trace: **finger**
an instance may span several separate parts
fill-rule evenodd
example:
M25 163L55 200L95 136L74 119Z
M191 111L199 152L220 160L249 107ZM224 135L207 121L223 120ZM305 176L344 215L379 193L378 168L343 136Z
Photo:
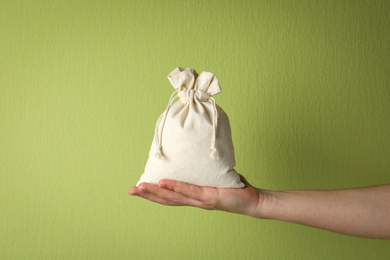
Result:
M131 187L128 192L130 196L131 195L135 195L135 196L139 194L139 191L137 186L133 186L135 187Z
M158 185L146 183L141 183L138 187L139 190L145 192L153 194L163 199L168 200L175 204L181 205L198 206L199 206L199 202L181 194L172 190L163 187L159 187Z
M130 188L129 193L131 195L136 196L147 199L147 200L161 204L165 205L178 206L178 205L171 201L159 197L152 193L148 193L147 191L143 191L139 189L135 185L135 187Z
M164 180L160 180L158 186L163 187L181 194L186 197L196 200L200 201L204 201L206 198L205 199L205 194L202 188L198 186L191 184L186 183L173 180L172 180L162 179Z
M141 197L153 202L168 206L182 206L182 204L177 203L160 197L152 193L144 192L142 192L142 196Z

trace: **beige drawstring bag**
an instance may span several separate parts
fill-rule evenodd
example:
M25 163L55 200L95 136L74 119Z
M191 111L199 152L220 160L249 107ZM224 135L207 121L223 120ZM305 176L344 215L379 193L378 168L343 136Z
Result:
M170 179L189 183L201 186L208 186L222 188L241 188L245 186L241 181L239 176L234 169L235 163L234 149L232 142L230 124L226 113L217 105L213 96L222 91L215 75L209 72L202 72L199 76L194 69L186 68L176 68L167 77L175 89L164 112L157 120L154 139L145 169L137 185L143 182L157 184L160 179ZM179 102L173 103L178 96Z

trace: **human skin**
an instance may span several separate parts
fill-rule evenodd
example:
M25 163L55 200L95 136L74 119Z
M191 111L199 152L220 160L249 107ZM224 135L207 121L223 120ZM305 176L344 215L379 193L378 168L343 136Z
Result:
M157 184L142 183L129 189L129 195L138 196L157 203L172 206L193 206L208 210L218 210L246 215L261 219L271 219L291 222L354 236L369 238L390 239L390 184L369 187L334 190L304 190L274 191L261 189L251 186L242 175L241 180L245 183L245 187L241 189L233 188L224 188L202 187L172 180L162 180Z

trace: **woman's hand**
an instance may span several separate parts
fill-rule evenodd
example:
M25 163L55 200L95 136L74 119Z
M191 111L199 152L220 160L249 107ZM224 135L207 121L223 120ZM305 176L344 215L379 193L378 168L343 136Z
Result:
M210 210L220 210L234 213L243 214L262 219L266 218L296 223L354 236L373 238L390 239L390 184L369 187L335 190L307 190L273 191L259 189L252 186L240 175L242 181L246 186L242 188L223 188L201 187L186 183L170 180L161 180L158 185L146 183L142 183L137 187L133 187L129 190L129 194L145 198L151 201L165 205L178 206L192 206Z
M131 187L128 194L141 197L160 204L172 206L192 206L210 210L220 210L235 213L249 215L255 217L261 218L262 207L264 200L266 191L258 189L249 184L244 177L240 175L242 181L246 186L243 188L224 188L202 187L178 181L163 179L157 184L142 183L137 187Z

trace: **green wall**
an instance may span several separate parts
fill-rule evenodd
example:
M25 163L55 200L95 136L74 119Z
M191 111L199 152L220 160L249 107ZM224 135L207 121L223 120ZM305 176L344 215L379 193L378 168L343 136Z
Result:
M333 189L389 183L390 155L390 1L313 1L309 0L283 1L162 1L0 0L0 259L389 259L390 241L356 238L293 224L185 207L166 207L127 195L128 189L138 181L147 160L156 120L165 108L173 89L166 77L178 65L213 72L220 82L223 92L215 97L217 102L230 116L238 170L255 186L270 189Z

